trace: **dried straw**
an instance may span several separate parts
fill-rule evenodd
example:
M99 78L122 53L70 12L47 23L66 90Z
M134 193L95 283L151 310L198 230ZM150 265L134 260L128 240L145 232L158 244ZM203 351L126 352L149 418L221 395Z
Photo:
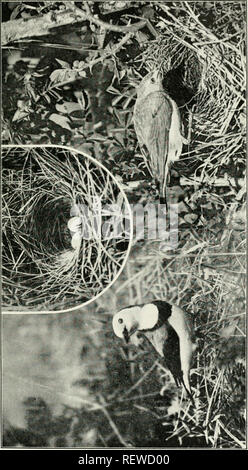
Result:
M40 310L55 310L68 309L93 298L111 283L121 269L126 256L127 240L123 243L123 239L105 239L94 236L89 239L83 237L80 249L75 251L71 246L71 235L67 225L73 206L79 207L83 204L90 210L84 215L85 233L96 234L96 217L93 212L96 198L100 199L102 206L106 204L116 204L119 193L119 189L108 173L90 159L64 149L49 147L38 148L5 147L3 151L3 205L2 218L3 240L3 305L5 309L22 308ZM111 219L109 213L101 219L106 223Z

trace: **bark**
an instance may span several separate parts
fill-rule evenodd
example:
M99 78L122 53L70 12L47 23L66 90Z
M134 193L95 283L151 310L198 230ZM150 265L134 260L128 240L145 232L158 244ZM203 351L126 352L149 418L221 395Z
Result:
M81 14L79 18L71 8L66 10L62 11L55 12L57 11L50 12L46 14L28 18L24 18L7 21L2 23L1 40L2 46L6 45L14 41L39 36L43 36L51 33L55 28L83 21L84 17L83 12Z

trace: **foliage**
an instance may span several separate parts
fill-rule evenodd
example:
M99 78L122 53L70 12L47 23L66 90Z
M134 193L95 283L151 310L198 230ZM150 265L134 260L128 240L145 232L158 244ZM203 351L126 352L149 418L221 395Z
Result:
M101 161L122 179L143 181L151 178L137 149L137 143L132 122L132 114L135 97L135 85L145 73L155 66L163 67L164 74L164 86L178 103L190 141L175 169L179 169L181 175L199 178L203 185L226 174L230 177L243 177L245 162L245 96L244 92L245 74L244 49L244 7L242 3L196 2L191 5L186 2L145 2L107 2L82 2L81 12L92 10L90 20L46 36L38 40L20 41L4 51L3 114L2 138L4 143L67 144L84 150ZM23 1L12 13L12 17L17 18L24 14L30 17L51 10L55 12L63 10L66 2L39 2L31 7ZM133 33L123 34L122 29L131 19L131 25L135 25L134 15L145 18L148 22L146 27ZM98 17L108 26L102 29L95 22ZM111 30L111 24L118 29ZM189 180L189 192L192 185Z
M163 68L165 89L178 103L189 142L178 163L173 166L171 173L171 199L178 202L179 220L178 248L174 252L163 250L160 242L147 240L134 243L126 269L112 287L92 305L80 310L79 315L90 314L100 325L98 333L92 325L88 329L92 340L100 338L95 350L104 370L104 382L86 376L87 387L91 387L94 405L83 405L80 411L73 411L69 430L65 431L61 445L83 446L85 441L79 431L92 424L96 433L93 445L109 447L124 446L245 448L245 217L245 4L241 2L154 2L81 2L82 11L87 12L87 5L94 18L59 34L10 46L22 48L21 56L11 64L11 49L4 51L3 138L4 143L50 143L71 145L87 152L105 164L122 181L131 202L154 200L157 196L156 187L139 151L132 121L136 85L153 66ZM125 348L113 335L111 323L113 313L127 305L154 300L163 299L176 303L192 312L198 339L198 348L191 376L195 397L195 408L170 381L166 370L151 350L144 354ZM140 18L147 24L138 30L127 31L121 28L133 26ZM64 2L47 2L47 9L61 7ZM45 5L40 1L31 14L36 15ZM26 3L22 1L22 10L17 15L30 12ZM36 64L25 54L32 48ZM105 23L105 28L95 21L99 19Z

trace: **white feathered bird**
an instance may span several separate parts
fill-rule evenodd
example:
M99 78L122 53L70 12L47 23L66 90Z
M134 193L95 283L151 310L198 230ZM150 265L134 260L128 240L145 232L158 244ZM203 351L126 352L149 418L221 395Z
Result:
M160 356L163 357L166 366L172 374L177 385L183 385L190 397L192 397L190 382L190 371L193 352L196 348L192 323L189 314L176 305L172 305L165 301L156 301L146 304L130 306L123 309L114 315L113 320L113 329L115 334L120 338L124 339L126 343L130 342L138 346L140 342L137 333L146 337Z

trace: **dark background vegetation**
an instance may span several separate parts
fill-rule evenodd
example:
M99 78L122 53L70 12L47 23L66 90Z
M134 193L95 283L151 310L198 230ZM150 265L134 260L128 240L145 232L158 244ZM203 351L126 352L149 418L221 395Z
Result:
M185 150L178 167L181 176L197 176L206 186L209 175L221 177L226 174L237 179L243 176L244 162L242 155L243 142L241 136L244 131L244 71L243 66L245 5L241 2L194 2L191 6L182 2L76 2L81 12L91 11L89 20L56 27L56 16L71 8L71 2L3 2L3 19L13 21L8 28L10 39L3 49L3 110L2 143L33 144L49 143L70 145L86 151L101 161L125 182L138 181L140 186L132 197L156 197L156 192L149 174L138 149L132 121L132 114L136 95L135 86L151 67L158 65L164 69L164 87L176 101L183 117L185 130L191 132L191 143ZM32 20L41 15L45 16L54 13L54 23L47 28L47 34L42 36L32 36ZM27 37L11 40L11 34L15 29L15 21L25 20ZM143 20L148 22L139 30L131 33L121 29ZM180 182L178 174L174 172L173 186ZM105 26L101 27L93 19L100 19ZM233 151L230 147L233 139L237 141ZM193 108L193 123L189 115ZM192 182L185 189L190 191ZM234 183L236 193L239 187ZM203 170L207 171L202 179Z

